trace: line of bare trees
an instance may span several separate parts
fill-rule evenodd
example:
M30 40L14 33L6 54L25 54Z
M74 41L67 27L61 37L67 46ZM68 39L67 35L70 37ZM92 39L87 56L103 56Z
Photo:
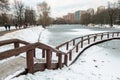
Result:
M45 27L50 25L52 23L52 19L50 16L50 7L46 2L38 3L38 5L36 5L37 9L38 10L35 10L31 8L30 7L25 5L22 1L14 0L14 4L13 2L12 7L10 7L9 0L0 0L0 25L5 25L3 24L7 23L11 25L13 25L18 24L19 26L26 25L34 25L39 24L43 26L45 29ZM113 25L114 24L119 24L120 26L120 0L117 2L119 3L110 3L109 1L108 6L108 8L103 11L99 13L97 13L93 15L91 15L88 13L82 15L80 22L82 24L88 25L89 23L98 24L102 24L100 25L106 24L110 24L111 28ZM67 23L67 22L61 19L57 19L59 20L53 21L53 23Z
M118 0L118 3L110 3L109 1L108 6L108 8L99 13L97 13L93 15L91 15L88 13L82 15L82 18L80 23L83 24L88 25L90 23L97 24L101 24L101 26L104 24L109 24L112 28L113 24L117 24L120 25L120 4Z
M27 7L25 7L24 3L23 3L20 1L18 1L14 0L14 5L13 3L11 8L10 9L10 5L8 1L10 0L1 0L0 3L0 11L1 9L0 14L0 25L4 25L6 23L11 25L15 25L16 24L20 25L20 26L24 24L28 24L32 25L36 24L36 15L35 11L31 8Z
M6 23L12 25L13 25L17 24L19 27L25 25L34 25L39 24L43 26L45 29L45 25L46 26L50 25L51 21L50 23L51 19L50 21L51 18L49 16L50 12L50 8L46 2L39 3L39 4L35 6L38 8L38 15L37 12L35 9L31 8L30 7L25 5L22 1L14 0L14 3L11 5L10 3L9 5L9 0L0 0L0 25L4 25ZM12 6L11 8L10 5Z

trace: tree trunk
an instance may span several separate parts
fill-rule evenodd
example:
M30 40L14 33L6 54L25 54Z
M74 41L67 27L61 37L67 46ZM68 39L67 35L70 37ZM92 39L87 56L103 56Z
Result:
M113 19L111 14L110 19L110 27L113 27Z

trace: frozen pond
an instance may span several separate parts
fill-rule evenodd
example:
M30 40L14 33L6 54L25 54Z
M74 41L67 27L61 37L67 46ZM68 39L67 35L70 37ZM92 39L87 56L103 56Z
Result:
M46 30L50 33L47 37L48 37L47 40L47 44L54 46L56 46L62 43L72 39L78 37L89 34L97 33L109 31L120 31L120 29L110 28L102 28L94 27L96 28L90 27L79 25L53 25Z

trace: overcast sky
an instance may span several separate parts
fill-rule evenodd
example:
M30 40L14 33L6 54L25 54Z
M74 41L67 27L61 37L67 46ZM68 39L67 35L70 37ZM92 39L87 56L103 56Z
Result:
M103 6L107 6L108 1L113 2L117 2L117 0L21 0L23 1L25 5L32 6L30 7L36 8L36 5L41 2L46 1L51 8L51 16L54 17L60 17L67 14L68 13L73 13L78 10L85 10L89 8L94 8L96 10L98 6L105 5ZM11 4L14 0L10 0Z

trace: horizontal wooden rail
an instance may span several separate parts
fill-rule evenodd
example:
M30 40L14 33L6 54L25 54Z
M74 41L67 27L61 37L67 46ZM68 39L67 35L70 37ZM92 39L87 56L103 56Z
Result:
M35 44L30 44L25 46L13 49L6 51L0 53L0 60L11 57L12 56L18 55L29 50L34 49L37 47L38 47L38 43L33 43Z
M6 45L14 43L17 43L26 44L24 45L31 44L27 42L22 40L16 39L8 39L10 40L6 40L0 41L0 46Z

